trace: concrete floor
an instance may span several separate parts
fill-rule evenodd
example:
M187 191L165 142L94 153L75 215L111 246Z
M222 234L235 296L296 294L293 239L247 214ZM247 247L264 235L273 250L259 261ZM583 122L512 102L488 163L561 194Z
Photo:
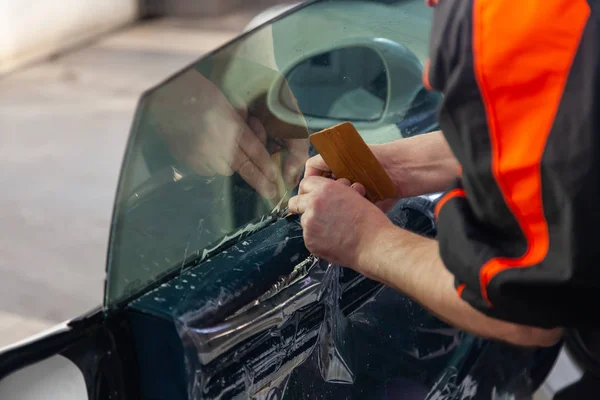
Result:
M154 85L208 51L235 37L257 12L249 11L214 20L156 20L134 26L103 38L88 46L4 77L0 79L0 195L0 332L0 347L93 308L102 302L106 248L113 200L122 157L137 99L142 91Z

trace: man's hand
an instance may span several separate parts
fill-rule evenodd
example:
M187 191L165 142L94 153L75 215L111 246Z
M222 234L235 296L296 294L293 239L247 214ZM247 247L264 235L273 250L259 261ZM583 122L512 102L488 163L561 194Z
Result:
M322 257L335 264L352 267L358 264L358 259L369 244L377 231L383 227L392 225L384 213L364 198L365 192L364 186L357 184L351 185L347 179L334 180L313 175L305 178L301 183L298 196L291 198L288 204L290 211L297 214L302 214L301 221L303 228L305 244L312 254Z
M381 282L413 298L441 319L458 328L483 337L496 339L524 346L550 346L558 342L562 334L561 328L548 330L520 325L491 318L474 309L457 295L454 285L454 277L444 266L440 258L437 242L408 232L394 226L380 210L364 198L364 187L359 184L352 185L345 179L337 181L313 175L301 181L299 195L289 200L289 208L291 212L302 215L301 219L306 246L312 253L336 264L349 267L370 278Z
M384 201L376 205L386 212L394 205L399 198L404 198L444 191L459 174L459 165L451 151L442 133L438 131L405 139L400 139L390 143L379 145L369 145L370 149L395 184L398 192L398 198ZM330 175L331 171L321 156L317 155L307 161L305 176L322 176Z
M331 170L324 160L321 155L317 155L306 161L305 177L317 176L326 177L334 177ZM400 196L393 198L384 200L376 203L376 206L385 212L389 211L397 202L401 197ZM377 145L373 146L369 146L382 165L385 170L386 168L382 159L379 158L377 150L381 149L381 147ZM364 188L361 184L355 184L363 188ZM342 182L347 182L347 180L342 180Z
M307 162L309 150L309 139L278 139L280 140L270 142L268 148L271 154L282 152L283 156L281 168L281 171L284 182L288 188L293 188L297 186L300 181L305 164Z
M247 109L243 103L234 99L230 102L215 85L195 70L190 70L166 86L156 91L149 99L152 121L160 136L166 141L173 156L202 176L222 175L229 176L236 172L265 198L272 199L278 195L277 184L279 176L282 172L279 165L274 163L267 148L268 135L260 121L252 116L248 116ZM308 150L308 140L291 140L280 143L278 150L290 153L284 160L283 173L288 185L294 187L299 179L298 174L307 158Z

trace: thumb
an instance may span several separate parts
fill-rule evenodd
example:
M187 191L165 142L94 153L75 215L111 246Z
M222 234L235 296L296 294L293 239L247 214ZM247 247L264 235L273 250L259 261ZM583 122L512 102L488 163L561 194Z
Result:
M357 182L353 184L352 183L351 188L358 192L362 197L366 196L366 188L360 183Z
M308 160L306 164L306 170L305 175L306 177L311 176L322 176L326 173L331 173L331 169L329 167L325 162L321 155L316 155Z

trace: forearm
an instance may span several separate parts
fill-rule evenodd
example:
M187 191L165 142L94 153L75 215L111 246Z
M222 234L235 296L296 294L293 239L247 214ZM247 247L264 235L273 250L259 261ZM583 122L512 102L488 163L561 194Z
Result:
M401 197L408 197L444 191L459 174L459 165L441 131L426 134L399 140L383 145L373 145L371 148L396 185Z
M500 340L523 346L549 346L555 344L560 338L562 333L559 329L547 330L510 323L489 317L473 308L458 296L454 287L454 277L444 266L439 256L438 245L436 241L419 236L390 225L373 236L358 262L357 269L368 276L410 296L441 319L453 326L481 337Z

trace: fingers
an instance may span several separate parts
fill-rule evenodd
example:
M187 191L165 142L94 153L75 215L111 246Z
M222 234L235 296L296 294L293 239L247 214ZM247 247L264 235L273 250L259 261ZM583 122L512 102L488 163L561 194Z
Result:
M308 139L290 139L286 142L288 153L283 168L284 179L286 184L290 187L295 187L298 183L301 177L302 171L306 162L307 162L309 145Z
M233 175L233 170L226 159L221 156L217 156L219 157L214 157L210 165L211 168L216 172L221 175L225 176L229 176Z
M277 176L278 172L276 167L271 158L269 153L257 135L248 128L244 130L242 137L239 143L239 147L245 155L238 152L238 156L234 161L233 169L239 171L243 163L247 162L247 158L256 166L267 179L273 183L277 182Z
M211 149L215 149L218 148L216 143L211 138L207 138L189 154L189 149L184 149L188 154L187 158L194 158L193 165L194 166L205 164L216 173L223 176L230 176L234 173L226 154L221 153L221 152L210 154Z
M361 184L357 182L355 183L351 183L348 179L342 178L336 181L336 182L345 186L350 187L360 194L363 198L366 194L366 188Z
M270 156L265 147L267 136L266 131L258 119L250 117L248 121L248 125L240 119L237 124L239 130L241 125L242 132L238 140L231 143L233 152L225 152L224 157L217 154L212 154L210 166L214 171L221 175L230 176L236 172L251 186L262 196L268 199L274 199L277 195L277 189L276 185L277 173L276 167L272 161ZM212 147L208 146L216 151L219 147Z
M315 190L319 190L334 181L328 178L316 176L309 177L305 177L300 184L299 189L299 194L305 194L311 192ZM357 182L352 184L348 179L343 178L335 181L336 184L340 184L345 186L350 187L364 197L366 194L366 188L361 184Z
M366 195L366 188L360 183L357 182L351 185L351 187L355 190L363 197L367 196Z
M320 155L318 155L311 158L306 162L306 166L305 177L316 176L323 176L324 172L330 174L331 170Z
M250 129L254 132L263 146L266 147L267 139L267 134L266 130L260 121L260 120L255 117L250 117L248 120L248 125Z
M239 150L236 155L232 166L235 171L262 196L268 199L274 199L277 195L277 187L276 185L278 173L276 165L273 162L265 146L267 139L267 134L263 126L258 119L254 117L250 117L248 122L249 128L244 130L239 145Z
M210 150L215 148L218 145L209 137L204 137L197 142L186 140L177 140L169 144L170 149L177 159L183 162L200 176L212 176L216 174L228 176L232 175L233 171L223 155L213 152L211 155ZM183 138L187 138L184 134L179 134Z
M288 154L285 160L283 168L283 174L285 183L290 187L295 187L299 182L302 175L303 170L306 159L306 157L302 159L298 157L294 154Z
M277 189L275 184L266 178L263 174L250 159L246 158L246 160L242 162L240 167L237 171L243 179L259 193L263 197L270 200L277 196Z
M291 198L288 202L288 207L289 211L293 214L302 214L306 211L308 198L306 195L299 195Z
M301 182L299 188L299 192L298 190L299 195L305 194L313 191L322 189L328 185L336 183L331 180L327 178L316 176L311 176L309 177L305 177Z
M277 196L276 183L277 174L276 169L264 145L266 141L266 133L259 121L255 118L250 118L248 123L251 127L246 127L239 142L239 147L233 159L232 169L238 172L243 179L256 190L262 196L268 199L272 199Z
M249 159L245 153L240 152L240 161L238 162L239 166L237 170L240 176L262 196L267 199L271 200L277 196L277 188L275 183L269 180L250 158Z

